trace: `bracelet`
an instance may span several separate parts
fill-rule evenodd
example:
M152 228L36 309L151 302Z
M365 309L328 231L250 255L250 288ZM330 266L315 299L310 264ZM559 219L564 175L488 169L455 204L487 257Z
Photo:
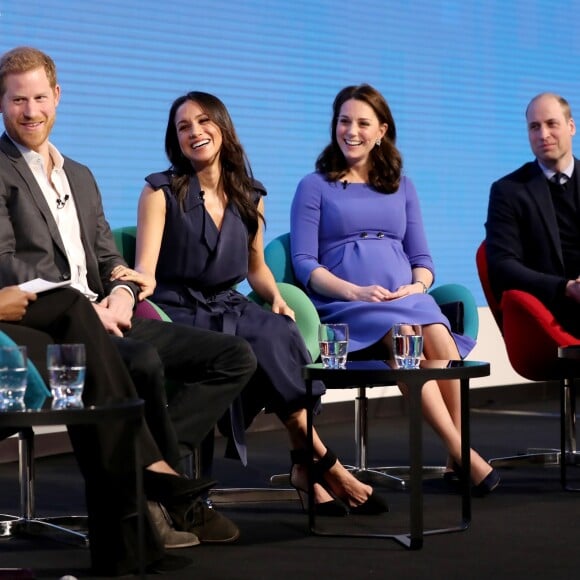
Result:
M427 293L428 289L426 285L423 281L418 280L414 282L419 284L423 287L423 292L424 294Z

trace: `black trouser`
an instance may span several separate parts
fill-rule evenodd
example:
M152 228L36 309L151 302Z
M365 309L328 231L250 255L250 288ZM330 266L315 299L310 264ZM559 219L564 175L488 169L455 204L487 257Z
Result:
M163 369L165 377L174 384L169 400L169 414L177 434L178 441L192 449L200 444L245 386L256 370L256 360L248 343L241 338L179 324L146 319L134 319L132 329L125 334L129 340L118 341L122 354L132 340L149 345L146 362L150 365L152 360ZM134 360L134 364L143 364L143 360Z

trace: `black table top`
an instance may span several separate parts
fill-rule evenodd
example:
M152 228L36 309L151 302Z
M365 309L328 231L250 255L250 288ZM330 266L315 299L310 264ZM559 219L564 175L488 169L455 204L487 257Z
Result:
M19 428L32 426L57 425L93 424L103 421L121 419L135 419L142 416L144 403L142 399L134 399L95 406L87 406L83 408L61 409L54 410L50 407L51 399L47 398L39 408L28 408L24 410L0 410L0 427L15 427Z
M482 377L490 375L490 366L489 362L452 360L422 360L418 369L407 369L397 368L393 361L368 360L370 361L347 361L346 369L325 369L321 363L315 363L304 366L302 370L302 376L307 380L323 380L327 388L338 388L360 384L370 385L387 384L396 382L437 380L438 379L461 379Z

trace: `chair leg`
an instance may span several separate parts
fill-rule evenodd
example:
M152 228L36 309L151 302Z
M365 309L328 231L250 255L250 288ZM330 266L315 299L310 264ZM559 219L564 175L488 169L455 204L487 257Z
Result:
M208 493L207 499L208 503L218 505L222 507L227 506L233 506L243 504L252 504L296 501L298 497L294 489L279 489L264 487L252 488L217 488L211 489ZM214 439L213 431L202 443L202 444L194 449L192 458L193 472L194 477L211 476L211 464L213 459ZM289 481L285 481L283 485L289 485Z
M576 444L576 390L575 383L573 378L566 378L563 382L561 392L561 411L560 415L561 419L561 444L560 467L561 483L564 490L579 492L580 488L569 486L567 480L567 466L580 466L580 455L577 451Z
M34 433L32 428L24 428L19 433L19 473L20 495L20 516L10 516L12 520L0 522L0 536L14 536L18 535L41 536L64 542L82 546L88 546L88 524L86 516L68 516L37 518L35 514L35 492L34 439Z
M489 460L490 465L495 468L539 467L547 467L560 465L560 450L556 449L529 449L524 453L511 456L493 458Z
M35 497L34 492L35 480L34 457L34 435L32 427L19 431L19 471L20 495L21 517L24 519L30 519L34 518L35 508Z
M356 453L356 465L345 467L358 478L366 483L385 486L394 489L402 490L406 489L410 473L410 466L395 466L369 467L367 461L368 439L368 399L366 393L366 386L359 386L357 390L357 396L355 400L355 431ZM422 479L440 478L446 470L446 466L422 466Z
M257 487L255 488L218 488L210 490L208 495L208 499L212 504L222 506L232 506L244 504L254 504L284 502L284 503L298 501L299 499L295 489L278 489L266 487Z
M366 386L359 386L357 389L357 396L355 399L355 465L346 465L345 467L358 479L368 484L383 485L390 488L397 489L404 489L406 485L405 479L389 474L390 467L368 468L367 461L368 423L368 399L366 393Z
M567 484L566 467L571 466L580 466L580 454L576 451L575 402L575 386L573 378L567 378L562 381L560 392L560 448L527 449L526 452L512 456L493 458L488 461L495 468L542 467L560 467L560 472L562 487L570 491L580 491L580 489L570 488Z

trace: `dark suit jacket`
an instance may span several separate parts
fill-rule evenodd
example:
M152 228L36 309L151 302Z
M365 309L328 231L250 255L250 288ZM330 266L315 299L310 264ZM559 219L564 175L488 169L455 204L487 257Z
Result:
M71 274L62 239L42 192L23 157L5 133L0 139L0 287L17 284L38 277L53 281L70 280ZM101 195L92 173L88 168L65 157L64 167L76 206L87 263L88 286L102 298L119 282L109 283L110 272L116 265L125 263L118 250L103 211Z
M547 181L537 162L529 162L510 174L493 183L491 188L486 225L486 244L490 281L495 295L499 299L503 291L509 289L520 289L532 293L550 309L557 309L564 299L566 279L557 221ZM580 161L575 159L575 174L580 176Z

